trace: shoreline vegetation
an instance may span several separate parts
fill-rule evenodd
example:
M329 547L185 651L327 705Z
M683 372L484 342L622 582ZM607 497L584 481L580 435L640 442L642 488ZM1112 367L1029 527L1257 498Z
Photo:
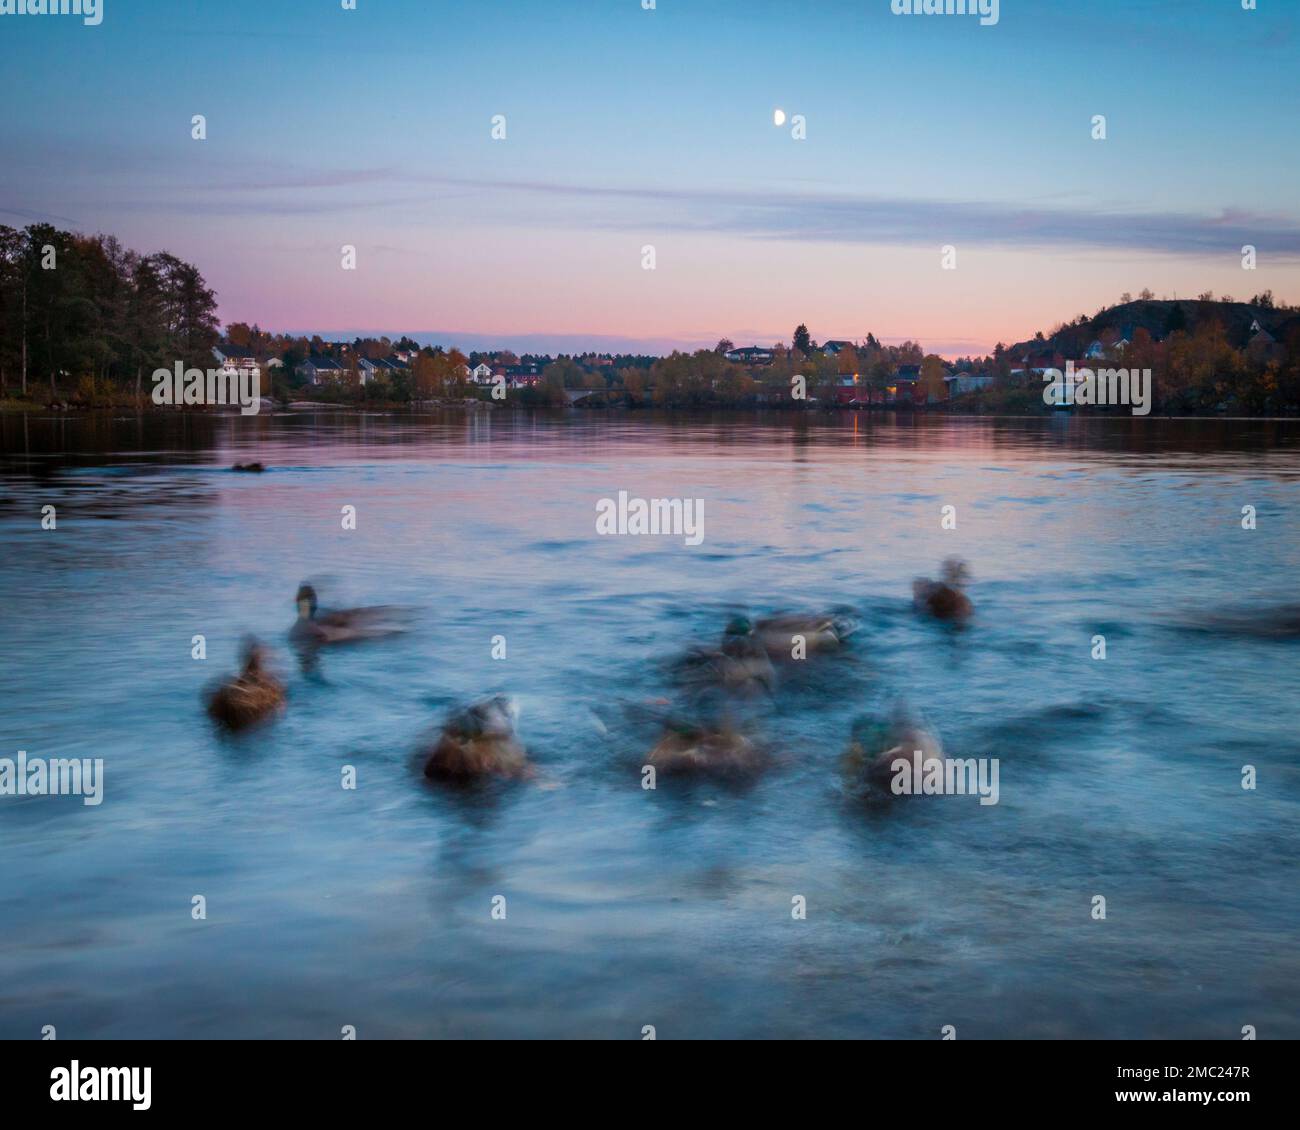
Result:
M1059 412L1043 396L1051 372L1077 370L1150 372L1155 416L1300 417L1300 307L1275 300L1270 290L1243 302L1205 292L1194 299L1159 298L1146 290L1017 343L998 345L990 356L945 360L912 341L887 345L872 332L857 340L814 341L805 323L797 326L788 343L740 347L724 338L714 348L662 356L631 354L521 355L506 349L471 353L384 335L344 341L270 332L246 323L219 324L215 294L196 267L164 251L145 255L125 248L111 235L85 236L37 223L21 230L0 225L0 413L89 410L226 412L212 405L160 406L152 403L153 373L176 367L257 376L265 410L479 410L525 408L920 412L960 415L1046 416ZM1130 415L1127 406L1071 406L1071 411L1089 415Z
M1132 415L1126 406L1074 407L1067 413L1044 406L1041 410L1006 405L1000 398L970 397L960 404L919 406L891 403L845 407L789 404L703 404L694 406L605 404L552 405L523 403L517 400L502 402L473 398L420 401L378 401L346 402L322 400L264 401L259 415L327 412L334 415L399 414L420 415L437 413L514 412L544 412L554 415L613 413L630 418L662 419L664 413L680 416L734 414L738 420L758 413L769 416L831 420L859 413L875 416L990 419L994 418L1037 419L1075 415L1093 419L1229 420L1282 421L1300 419L1300 412L1248 413L1228 409L1195 411L1160 410L1145 417ZM89 405L70 401L59 403L13 398L0 400L0 417L68 415L89 417L110 415L228 417L246 418L237 405L215 406L161 406L127 397Z
M712 415L733 413L738 419L758 413L775 417L806 417L832 419L860 414L909 417L1041 419L1074 415L1097 419L1269 420L1296 420L1300 412L1249 413L1227 409L1194 411L1153 411L1149 417L1133 416L1127 406L1072 407L1069 412L1005 402L1004 398L972 396L960 403L919 406L904 403L846 406L771 404L632 405L584 402L572 406L523 403L518 400L495 402L482 398L347 402L324 400L263 401L259 415L326 412L334 415L463 413L490 412L544 412L555 415L614 413L627 417L662 418L662 413L679 414L685 418L701 413ZM133 415L221 417L247 417L236 405L212 406L157 406L146 398L141 403L128 396L90 404L67 401L54 403L10 397L0 400L0 417L68 415L72 416Z

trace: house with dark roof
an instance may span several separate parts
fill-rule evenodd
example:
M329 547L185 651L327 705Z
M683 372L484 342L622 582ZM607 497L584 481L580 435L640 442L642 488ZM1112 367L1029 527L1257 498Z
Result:
M1257 362L1279 361L1284 360L1285 351L1274 334L1265 329L1257 318L1252 323L1250 329L1250 337L1245 348L1248 355Z
M316 385L344 379L348 372L340 363L329 357L312 353L303 364L298 367L297 373L305 378L309 384Z
M832 340L824 343L821 347L822 353L832 356L837 356L844 351L855 348L853 342L841 340Z
M886 387L886 399L896 401L911 401L914 397L916 388L919 382L921 365L917 364L898 365L896 372Z
M1018 364L1013 364L1010 370L1012 374L1023 374L1027 372L1041 375L1049 369L1064 369L1066 358L1058 350L1048 349L1036 349L1027 352Z
M991 374L960 371L944 376L948 397L951 398L973 392L979 391L992 385L994 379Z
M358 362L357 369L360 382L363 386L370 380L380 376L390 377L396 373L408 371L409 366L397 362L391 358L373 360L363 359Z
M766 365L772 362L774 355L771 350L752 346L734 349L724 354L726 360L737 363L755 365Z
M836 383L835 390L835 395L837 403L842 406L846 406L862 404L870 402L867 388L861 382L858 374L842 374Z
M541 370L535 366L509 366L501 364L497 364L492 367L492 374L491 383L495 385L499 382L509 389L517 389L534 386L541 383Z

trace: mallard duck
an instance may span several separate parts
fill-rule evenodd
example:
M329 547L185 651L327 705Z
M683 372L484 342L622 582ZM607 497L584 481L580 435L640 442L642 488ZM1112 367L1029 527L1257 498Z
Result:
M372 639L401 632L405 629L393 620L399 611L389 605L337 610L318 610L316 591L311 585L303 583L297 593L298 618L290 632L290 639L298 646L314 647Z
M698 685L717 687L725 691L738 694L770 693L775 689L776 672L762 642L753 635L749 623L743 620L733 620L727 629L722 642L717 648L696 647L676 663L676 672L683 681Z
M924 578L917 578L913 583L914 607L939 619L950 621L963 621L969 618L973 612L973 605L962 589L969 578L969 571L965 563L957 557L946 559L943 565L943 581L937 582Z
M807 657L835 652L841 649L846 641L857 629L856 623L844 617L830 614L822 615L782 614L750 624L740 617L727 629L730 640L748 638L757 642L771 660L794 661L798 637L803 639L803 655Z
M768 759L748 738L725 725L707 725L669 722L661 739L648 755L645 762L659 773L732 777L752 775L764 767Z
M232 730L242 729L265 719L282 707L285 699L284 685L266 669L267 651L253 639L244 644L243 668L240 674L211 693L207 703L208 714L216 721Z
M851 789L861 792L900 795L917 795L921 793L916 756L920 754L919 771L922 776L936 764L942 766L946 756L939 739L928 729L902 711L897 711L891 721L883 723L876 719L859 719L854 725L849 745L842 759L842 768ZM906 774L906 784L896 791L893 787L896 779L902 781Z
M532 776L532 769L525 749L516 736L514 722L518 712L516 704L506 696L498 695L460 711L448 720L436 741L426 754L423 772L426 778L465 782L494 777L515 779Z
M230 469L235 472L254 473L263 473L266 469L264 465L260 462L251 462L247 464L237 463Z

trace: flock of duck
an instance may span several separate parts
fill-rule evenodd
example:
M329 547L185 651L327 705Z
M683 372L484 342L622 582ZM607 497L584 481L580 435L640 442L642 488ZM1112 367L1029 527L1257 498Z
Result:
M642 761L660 774L744 778L758 773L769 760L760 747L729 722L729 703L753 696L775 696L780 684L779 669L796 663L816 662L843 650L858 624L848 616L791 614L756 620L733 618L715 647L694 647L670 664L671 679L699 704L705 701L721 708L663 720L661 737ZM533 776L534 765L515 730L516 706L510 698L499 694L454 712L420 752L426 779L462 784L495 779L517 780ZM937 737L901 710L888 722L857 725L843 760L850 782L866 792L885 793L896 758L922 752L920 771L945 757ZM400 608L380 606L330 610L320 608L314 587L304 582L296 595L298 615L288 636L304 667L310 667L321 649L379 639L404 630ZM285 708L286 687L270 668L268 649L252 638L246 641L240 673L207 692L207 713L221 726L235 732L265 722ZM914 608L919 614L956 625L965 624L974 608L964 589L969 576L965 564L956 558L945 561L941 580L917 579L913 586Z
M717 645L692 648L669 663L669 678L688 699L691 709L656 717L662 735L639 763L660 773L704 777L748 777L759 773L769 761L765 751L731 722L733 708L749 697L775 698L784 683L780 669L821 660L843 650L858 626L850 616L785 614L755 621L738 617L728 622ZM534 764L515 730L516 706L507 696L496 695L454 712L420 752L425 778L462 784L493 779L519 780L534 775ZM887 795L897 758L912 759L914 773L926 772L946 758L937 737L903 709L887 721L871 718L856 721L841 763L849 786L867 795ZM384 606L321 610L313 586L303 583L296 594L298 617L288 635L305 670L313 668L319 650L382 638L404 630L400 609ZM245 642L241 672L207 693L207 711L220 726L236 732L266 721L284 708L287 690L271 669L268 650L254 638ZM1170 626L1227 636L1286 638L1300 637L1300 604L1225 612ZM938 581L920 577L912 585L916 613L960 627L973 616L973 605L965 590L970 576L964 561L949 557ZM260 474L264 464L235 464L232 471Z

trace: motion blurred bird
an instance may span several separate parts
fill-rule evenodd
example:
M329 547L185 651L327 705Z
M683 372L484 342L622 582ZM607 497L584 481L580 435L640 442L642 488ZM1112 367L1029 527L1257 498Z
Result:
M737 695L773 693L776 683L776 673L765 647L753 634L749 621L739 618L729 624L721 644L716 648L696 647L675 663L675 674L683 681L698 687L715 688Z
M712 725L669 722L660 740L647 756L645 762L658 772L673 775L700 775L722 777L742 777L755 774L767 764L767 757L752 741L726 724Z
M206 704L209 715L219 723L232 730L239 730L263 720L283 707L285 696L285 689L282 683L266 669L268 653L256 640L250 639L244 645L243 666L240 674L211 693Z
M1292 604L1264 607L1229 609L1185 620L1175 626L1191 631L1232 636L1266 639L1288 639L1300 636L1300 605Z
M506 696L498 695L460 711L447 721L438 738L426 755L423 771L425 777L463 783L490 778L520 779L531 776L533 771L525 749L516 736L515 723L518 712L516 704Z
M920 794L921 781L916 779L917 769L916 754L920 754L919 771L922 775L945 762L945 753L937 736L902 708L896 708L888 723L875 718L860 718L854 722L849 744L843 756L841 765L847 784L852 791L870 794L889 794L894 780L900 774L906 774L911 786L907 791L913 795ZM899 761L907 763L906 767L896 766Z
M377 606L337 610L319 610L317 600L317 595L312 585L303 583L297 593L298 618L290 631L290 639L298 646L315 647L369 640L402 632L406 628L395 620L400 610L390 606Z
M969 571L962 559L951 557L943 563L943 580L938 582L925 578L918 578L913 583L914 607L940 620L963 622L973 614L973 606L963 589L969 578Z
M856 622L846 617L832 614L821 615L784 614L759 620L751 625L741 617L729 629L729 636L748 637L758 642L772 660L790 661L799 657L828 654L840 650L858 627Z

